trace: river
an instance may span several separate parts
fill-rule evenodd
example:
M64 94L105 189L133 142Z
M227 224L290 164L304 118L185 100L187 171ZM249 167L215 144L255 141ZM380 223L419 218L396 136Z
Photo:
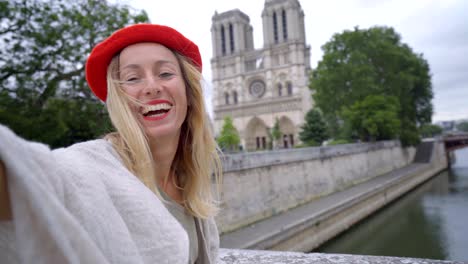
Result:
M451 169L444 171L404 196L383 208L373 215L317 249L313 252L371 255L408 257L461 261L468 261L468 147L455 152L456 162Z

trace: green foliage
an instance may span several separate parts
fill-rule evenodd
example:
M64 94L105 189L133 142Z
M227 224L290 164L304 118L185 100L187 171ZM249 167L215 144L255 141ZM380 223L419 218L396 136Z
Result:
M336 140L330 141L327 145L331 146L335 145L346 144L352 143L347 140L343 139L338 139Z
M324 56L311 76L310 88L315 91L313 97L317 107L321 109L328 124L333 137L338 137L342 133L344 116L342 110L350 107L357 102L364 100L369 95L393 96L397 98L400 106L398 116L400 123L400 139L404 145L416 144L419 139L416 127L421 124L430 123L433 110L432 101L433 95L429 65L422 55L414 53L408 45L401 42L401 38L391 27L373 27L369 29L359 29L349 30L334 35L330 41L323 46Z
M305 122L301 129L299 136L302 142L309 146L318 146L322 144L322 142L328 138L327 126L322 116L321 112L315 109L312 109L307 112L305 119Z
M85 61L92 48L115 30L129 24L149 21L145 11L136 11L122 5L110 4L106 1L90 0L52 0L48 1L34 0L29 1L11 0L0 0L0 15L2 19L2 27L0 31L0 104L0 123L7 125L20 135L28 139L44 142L54 147L67 145L75 142L97 137L110 129L110 123L105 112L103 104L93 96L85 81L84 70Z
M223 126L219 136L217 139L218 144L222 150L233 151L237 151L240 143L240 138L238 132L233 123L233 119L229 116L225 116Z
M420 135L417 126L413 123L406 119L402 119L402 123L406 123L400 127L404 127L407 129L402 129L400 132L400 138L403 145L404 146L414 146L418 145L421 141Z
M439 126L434 124L423 124L419 129L421 136L426 138L429 137L434 137L434 136L442 134L443 130L442 127Z
M355 102L351 107L343 109L343 115L345 122L349 122L353 131L357 134L362 141L369 141L393 139L399 135L399 130L401 125L398 117L399 107L398 100L392 96L370 95L363 100Z
M296 149L308 147L309 146L307 146L303 144L296 144L292 147L295 148L296 148Z
M272 128L270 134L271 132L271 138L274 140L279 140L281 137L281 132L279 124L279 121L277 117L275 120L274 126Z
M279 141L281 138L282 133L280 129L279 120L280 119L276 118L273 127L270 129L268 134L269 138L269 144L268 148L270 149L275 148L280 145Z
M456 126L458 130L466 132L468 132L468 121L464 121L462 122L461 122Z

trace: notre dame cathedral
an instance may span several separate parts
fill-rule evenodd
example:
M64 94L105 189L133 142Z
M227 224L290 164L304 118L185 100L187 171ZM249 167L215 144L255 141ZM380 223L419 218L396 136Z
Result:
M259 150L266 149L270 141L269 132L278 120L281 133L280 139L274 142L276 147L285 148L292 147L300 142L298 135L304 120L305 115L312 106L311 92L308 87L310 68L310 47L306 44L304 20L304 13L298 0L265 0L264 8L262 12L263 34L263 49L255 49L253 39L253 29L248 15L237 9L221 13L214 13L211 30L212 34L213 57L211 61L212 71L214 122L215 135L219 135L225 116L231 116L234 124L240 135L243 148L247 150Z

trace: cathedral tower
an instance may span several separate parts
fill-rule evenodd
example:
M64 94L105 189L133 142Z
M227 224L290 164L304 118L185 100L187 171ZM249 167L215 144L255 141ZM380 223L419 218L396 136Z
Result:
M253 30L248 16L244 13L237 9L218 14L216 12L212 18L212 29L213 57L211 61L213 76L213 91L214 125L215 135L219 135L225 116L231 116L240 135L243 147L248 150L266 149L271 141L269 134L276 121L280 124L281 138L272 144L277 147L286 148L291 147L299 143L298 134L303 123L305 114L312 106L311 95L307 85L310 71L310 47L306 45L304 22L304 14L298 0L266 0L262 14L263 28L263 49L255 49L253 41Z

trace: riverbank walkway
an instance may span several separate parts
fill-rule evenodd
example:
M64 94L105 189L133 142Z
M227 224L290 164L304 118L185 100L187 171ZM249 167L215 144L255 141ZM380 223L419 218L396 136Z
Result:
M280 240L300 232L309 226L320 225L321 221L338 212L344 207L356 202L383 190L394 184L402 181L422 171L427 170L430 164L424 163L413 163L407 166L369 180L346 189L312 201L308 203L289 210L241 229L226 234L222 234L220 242L222 248L245 249L268 249L272 247Z

